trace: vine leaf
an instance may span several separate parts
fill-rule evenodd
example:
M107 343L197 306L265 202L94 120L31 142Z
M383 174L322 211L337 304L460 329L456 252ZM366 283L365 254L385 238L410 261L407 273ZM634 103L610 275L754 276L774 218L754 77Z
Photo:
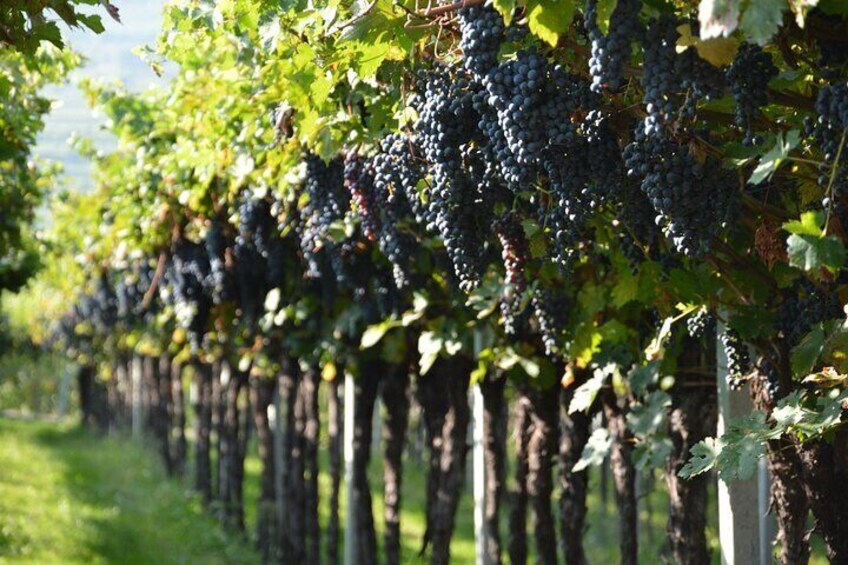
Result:
M803 338L799 344L792 349L791 358L791 366L794 375L801 376L809 374L813 369L816 362L824 350L825 346L825 336L823 324L819 324Z
M597 3L596 12L597 14L596 23L602 33L607 34L609 30L609 24L612 13L615 9L618 3L618 0L599 0Z
M493 0L493 6L504 19L505 24L508 26L512 23L513 15L515 10L516 4L515 0Z
M786 0L758 0L754 2L749 2L739 22L740 28L750 40L762 46L766 44L772 38L779 28L783 19L783 12L787 5Z
M606 428L598 428L592 433L585 446L580 458L573 468L571 472L579 472L590 466L596 466L602 463L609 452L612 444L612 439L609 432Z
M703 39L693 35L690 24L682 24L677 29L679 36L677 43L677 49L680 53L690 46L694 47L700 57L714 66L718 67L731 64L733 61L739 46L738 40L732 37L718 37L707 39Z
M739 22L740 6L741 0L701 0L699 8L700 35L702 39L707 39L730 36L737 27Z
M756 185L771 177L789 155L789 153L800 143L800 132L794 129L787 132L785 139L782 133L778 134L775 141L775 145L763 155L748 181L749 184Z
M681 478L691 478L707 471L714 467L721 449L721 444L714 438L706 438L692 447L690 451L691 457L681 469L678 474Z
M560 35L568 29L574 17L575 8L573 0L530 0L527 5L528 9L528 25L531 32L538 37L553 47L557 45Z
M591 406L610 374L608 370L600 368L595 370L592 377L576 389L568 410L570 414L578 412L586 412Z
M823 238L810 235L803 235L791 234L787 241L787 249L790 265L808 271L818 270L823 267L833 270L841 268L845 262L845 248L841 241L834 236L830 236Z

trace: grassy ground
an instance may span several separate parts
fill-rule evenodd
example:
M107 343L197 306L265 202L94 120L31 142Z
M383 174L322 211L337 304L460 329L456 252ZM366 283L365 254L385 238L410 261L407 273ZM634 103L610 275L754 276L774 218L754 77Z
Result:
M87 434L71 424L0 419L0 563L11 562L80 564L85 563L157 564L184 563L259 563L259 559L246 541L225 534L185 486L165 477L155 450L121 438L104 439ZM417 557L425 526L425 462L410 454L405 458L402 523L403 563L425 562ZM617 537L618 521L611 493L605 505L602 499L599 474L594 468L591 475L588 525L585 541L590 564L618 562ZM659 562L665 538L667 496L661 478L643 484L639 523L640 563ZM452 563L467 564L474 563L473 510L470 489L466 489L457 514L457 525L452 547ZM249 532L255 531L255 513L260 464L253 452L246 462L245 501ZM382 471L378 447L369 470L374 496L374 511L379 536L382 531ZM719 564L715 505L709 509L708 539L713 550L713 562ZM323 471L320 477L322 525L327 523L330 476ZM826 563L817 539L814 564ZM342 516L347 503L342 492ZM321 459L322 470L328 467L326 459ZM504 511L503 536L507 534Z
M110 563L133 564L222 563L256 563L259 559L246 544L223 533L214 521L205 514L196 499L174 481L167 481L154 453L125 440L103 439L90 435L71 425L0 419L0 562L83 564Z

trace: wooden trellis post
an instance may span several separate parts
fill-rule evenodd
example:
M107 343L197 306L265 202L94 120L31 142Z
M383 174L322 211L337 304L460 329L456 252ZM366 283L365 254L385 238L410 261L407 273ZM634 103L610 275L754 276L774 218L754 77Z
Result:
M771 563L770 554L771 540L769 522L766 513L768 502L768 479L763 467L761 471L748 480L738 480L727 483L718 479L719 540L722 565L745 565L754 564L767 565ZM718 411L717 438L723 435L729 422L733 419L746 416L754 409L747 390L730 391L727 381L728 372L727 361L723 347L719 346L717 352ZM723 325L720 321L717 329L720 336L723 331Z

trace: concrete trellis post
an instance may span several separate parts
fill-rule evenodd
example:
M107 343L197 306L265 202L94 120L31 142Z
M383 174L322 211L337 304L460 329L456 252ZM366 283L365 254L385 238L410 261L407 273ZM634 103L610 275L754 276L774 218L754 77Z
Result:
M486 524L486 508L487 504L485 452L485 423L484 399L480 385L476 384L471 387L469 398L472 411L472 459L474 510L474 526L476 565L493 565L488 555L487 549L489 542ZM474 333L474 350L476 356L482 350L482 336L479 330Z
M132 421L131 426L133 437L140 437L142 429L142 359L139 355L134 355L131 362L131 373L130 378L132 382Z
M763 466L759 473L750 479L733 481L729 483L719 480L718 485L719 535L721 551L721 561L723 565L740 565L757 564L766 565L771 563L769 550L771 541L769 522L765 514L768 504L768 479ZM727 383L727 360L723 348L718 346L717 353L718 410L717 438L723 435L729 422L736 418L745 416L753 410L752 403L747 391L731 391ZM724 328L720 322L717 329L720 335Z
M344 421L343 440L344 446L343 453L345 469L346 499L346 513L344 543L344 565L354 565L357 548L355 534L357 530L355 511L353 507L353 483L352 479L354 455L353 451L354 429L354 389L355 385L353 377L349 374L345 374L343 407L344 411Z
M488 543L488 531L485 520L486 496L485 437L483 395L479 385L474 385L471 390L473 438L472 449L473 478L474 516L475 552L477 565L493 565L488 557L487 549Z

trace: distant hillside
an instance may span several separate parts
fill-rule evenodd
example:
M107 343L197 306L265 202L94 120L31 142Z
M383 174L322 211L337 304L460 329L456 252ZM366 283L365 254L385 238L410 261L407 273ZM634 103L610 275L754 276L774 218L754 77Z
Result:
M93 139L97 148L107 150L115 145L111 135L101 130L103 117L93 115L75 84L83 76L108 80L120 80L133 90L143 90L153 83L161 81L145 63L132 53L132 49L140 45L153 44L161 26L161 12L164 0L121 0L114 3L119 6L123 24L118 24L103 14L106 31L100 35L71 30L66 33L71 46L86 57L87 63L73 75L70 84L49 89L47 94L56 101L56 105L47 120L45 129L40 136L36 150L39 155L62 163L65 168L69 187L87 191L91 189L90 164L69 147L67 141L72 133Z

